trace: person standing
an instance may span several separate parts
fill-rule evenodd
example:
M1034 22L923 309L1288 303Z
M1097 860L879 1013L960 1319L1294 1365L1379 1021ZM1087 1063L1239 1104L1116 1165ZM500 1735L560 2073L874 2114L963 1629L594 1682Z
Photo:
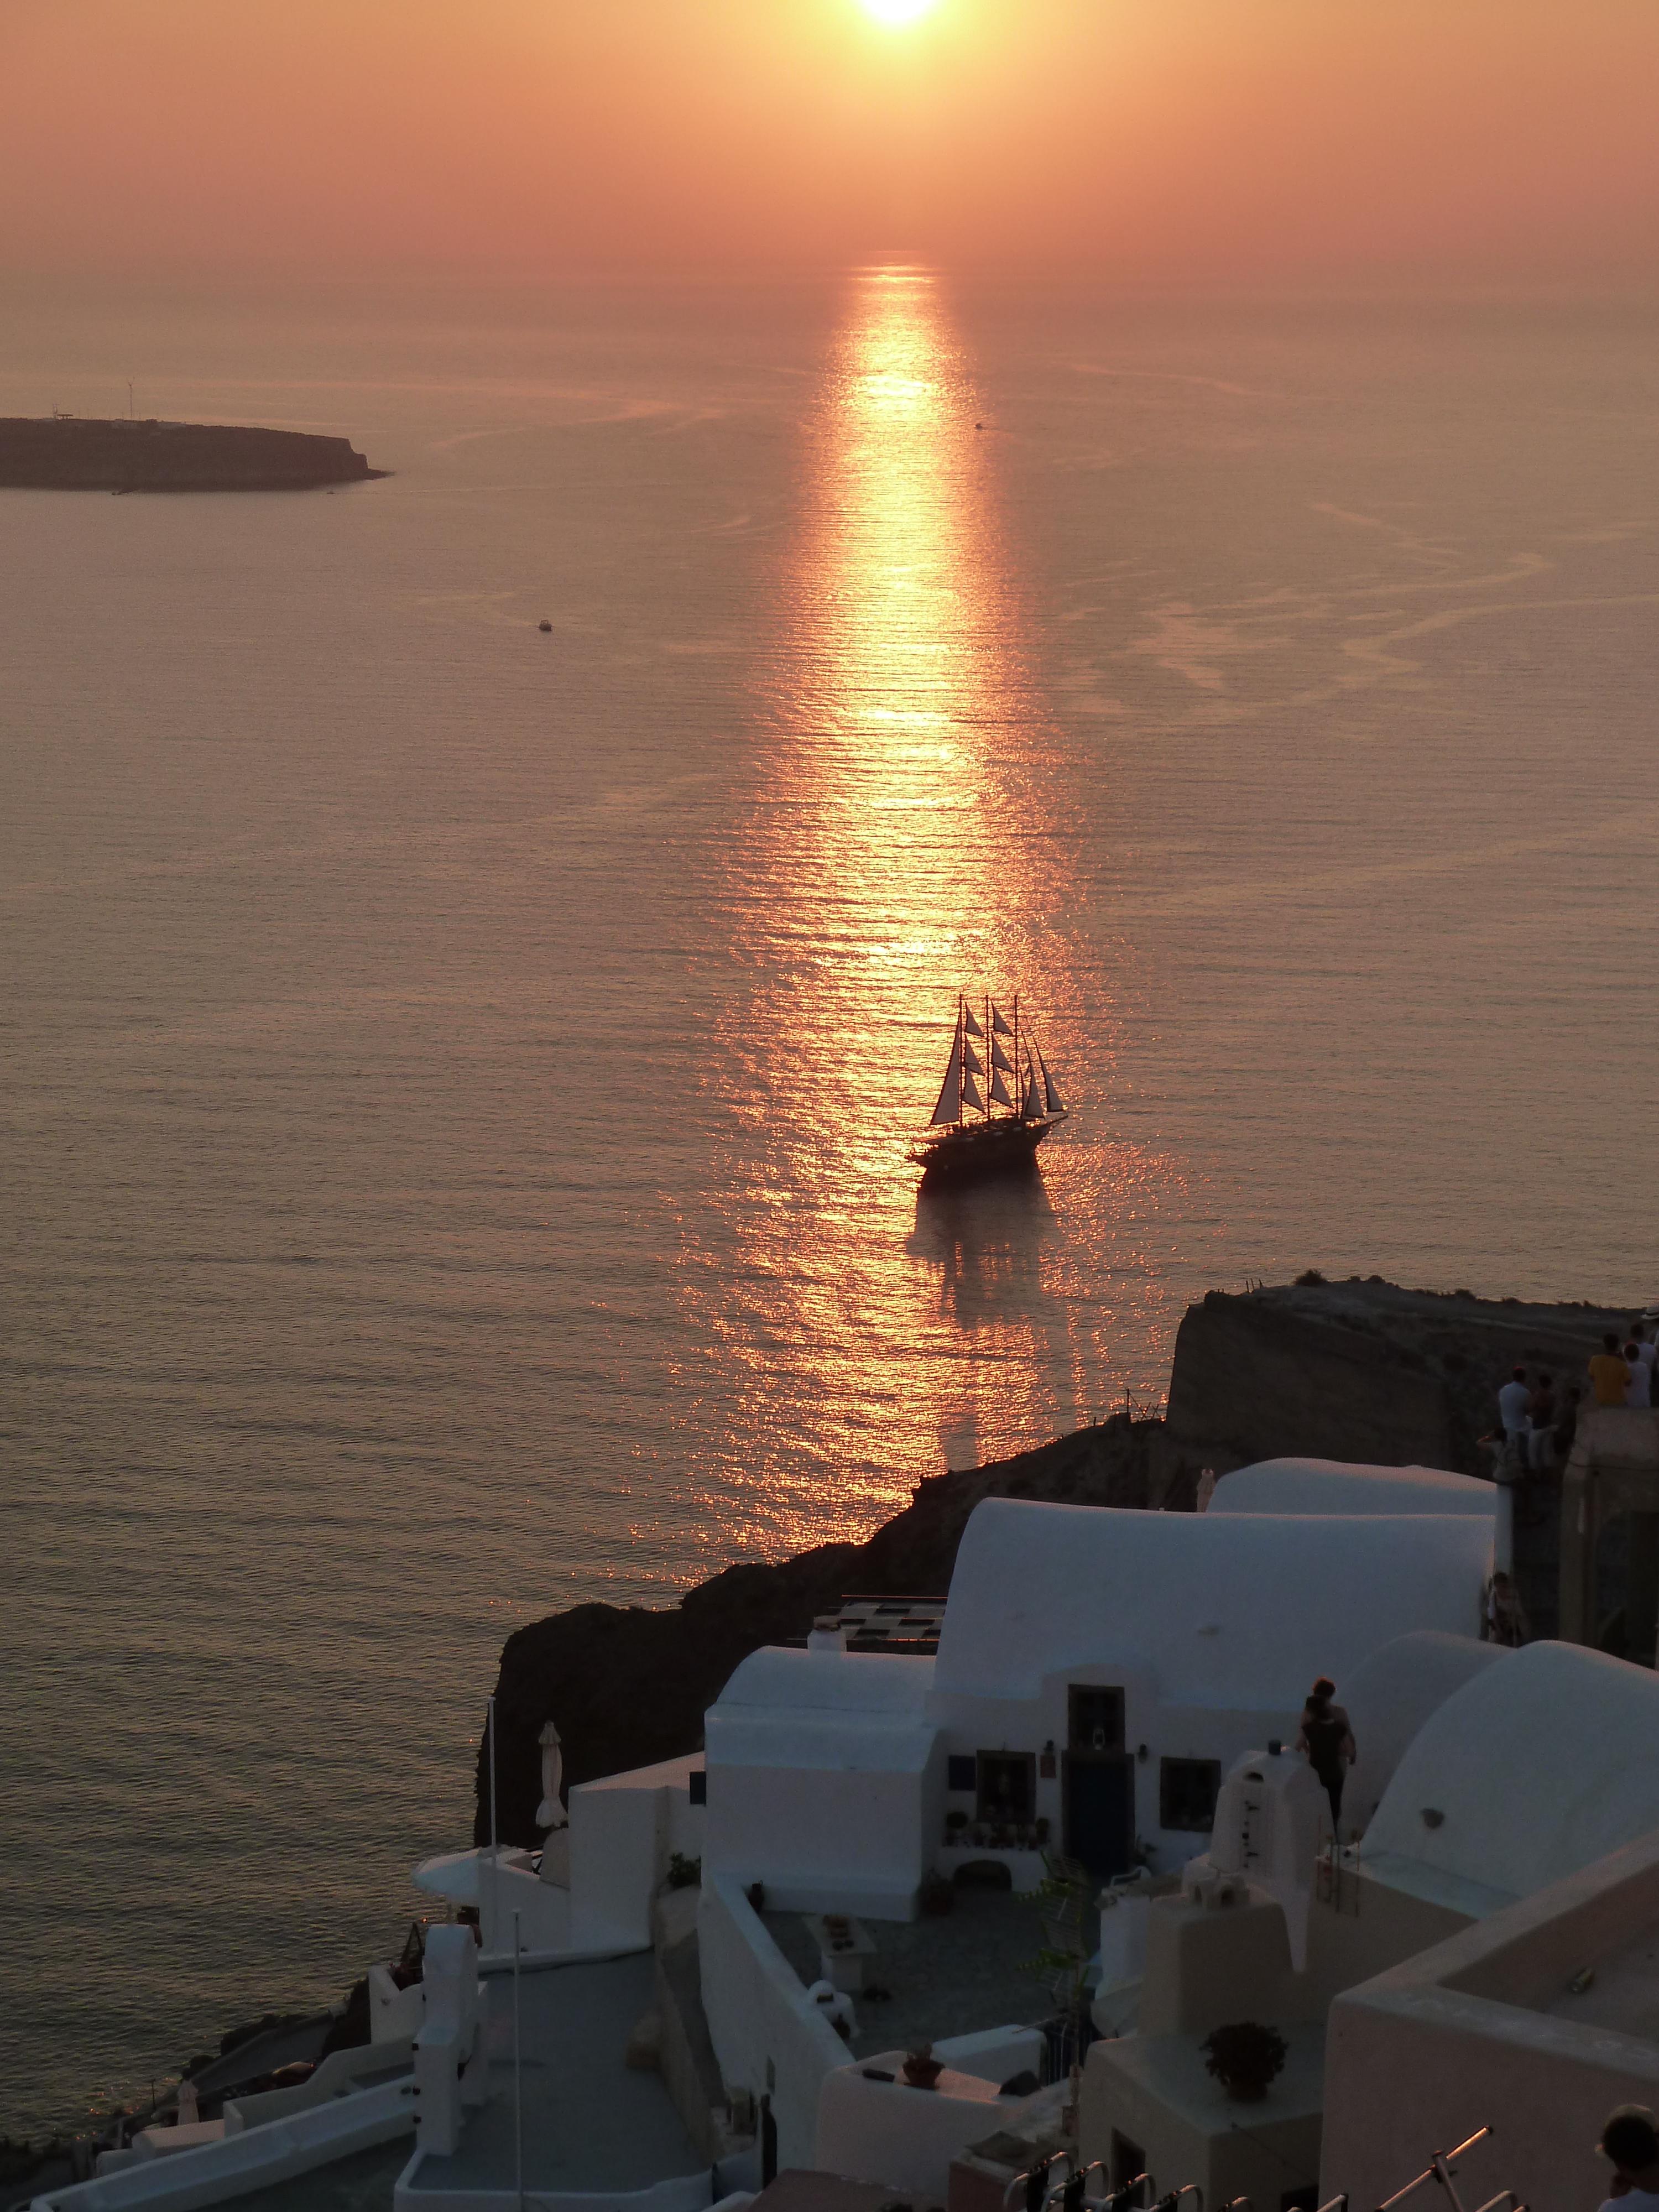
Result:
M1529 1640L1530 1626L1512 1578L1501 1569L1494 1573L1488 1586L1484 1627L1486 1639L1509 1649L1517 1648Z
M1644 2106L1630 2103L1616 2107L1605 2124L1598 2149L1614 2166L1614 2179L1599 2212L1659 2212L1659 2134L1653 2111Z
M1625 1401L1627 1406L1646 1408L1651 1405L1652 1364L1640 1357L1642 1347L1638 1341L1631 1340L1624 1346L1623 1353L1630 1375Z
M1530 1426L1529 1443L1530 1463L1534 1471L1549 1466L1553 1458L1558 1411L1552 1375L1540 1370L1528 1401L1528 1415Z
M1629 1367L1621 1353L1620 1338L1611 1331L1603 1335L1601 1350L1589 1361L1589 1372L1597 1407L1624 1407L1631 1378Z
M1325 1788L1331 1808L1334 1832L1338 1832L1346 1768L1358 1756L1346 1710L1334 1702L1335 1686L1332 1680L1322 1676L1316 1680L1305 1705L1297 1742Z
M1505 1440L1505 1461L1523 1472L1528 1464L1528 1438L1530 1428L1528 1408L1530 1395L1525 1366L1515 1367L1510 1380L1501 1387L1498 1394L1498 1407Z

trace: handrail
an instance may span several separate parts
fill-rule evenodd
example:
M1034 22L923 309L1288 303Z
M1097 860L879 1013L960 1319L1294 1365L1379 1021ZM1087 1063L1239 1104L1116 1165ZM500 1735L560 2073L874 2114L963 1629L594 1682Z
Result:
M1149 2193L1152 2179L1148 2172L1143 2172L1100 2200L1099 2212L1128 2212L1129 2201L1137 2191L1145 2186Z
M1204 2212L1204 2194L1200 2185L1189 2182L1180 2186L1159 2199L1152 2212L1176 2212L1182 2198L1190 2195L1196 2200L1196 2212Z
M1456 2170L1453 2161L1494 2132L1487 2124L1449 2151L1433 2153L1428 2167L1376 2208L1375 2212L1389 2212L1428 2182L1434 2181L1444 2190L1455 2212L1465 2212L1456 2192L1451 2186L1451 2177Z

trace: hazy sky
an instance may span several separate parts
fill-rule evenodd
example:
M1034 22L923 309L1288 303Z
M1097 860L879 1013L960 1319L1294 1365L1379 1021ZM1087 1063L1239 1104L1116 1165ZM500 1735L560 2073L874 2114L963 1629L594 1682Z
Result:
M884 26L866 0L0 0L0 264L36 270L252 271L272 264L338 274L424 264L541 270L814 264L902 248L969 267L1065 266L1132 281L1645 284L1659 260L1658 0L938 0L917 22Z

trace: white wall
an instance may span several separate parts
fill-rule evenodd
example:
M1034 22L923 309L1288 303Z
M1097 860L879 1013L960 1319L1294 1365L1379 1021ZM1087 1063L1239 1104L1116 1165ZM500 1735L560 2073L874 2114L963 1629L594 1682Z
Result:
M735 1878L706 1872L699 1900L698 1929L703 2005L721 2076L729 2088L750 2088L757 2100L769 2093L777 2128L779 2166L808 2167L814 2159L819 2093L826 2075L848 2062L848 2048L825 2021L748 1902Z
M847 1910L877 1917L908 1918L943 1817L944 1768L937 1730L922 1715L932 1662L901 1656L804 1651L768 1647L743 1662L706 1717L709 1871L732 1875L744 1887L759 1879L775 1904L803 1911Z
M770 1905L803 1911L847 1911L878 1917L908 1919L913 1913L916 1889L928 1863L924 1840L932 1837L925 1810L929 1801L942 1804L942 1760L935 1759L929 1771L903 1772L710 1765L708 1869L733 1876L741 1887L763 1881Z

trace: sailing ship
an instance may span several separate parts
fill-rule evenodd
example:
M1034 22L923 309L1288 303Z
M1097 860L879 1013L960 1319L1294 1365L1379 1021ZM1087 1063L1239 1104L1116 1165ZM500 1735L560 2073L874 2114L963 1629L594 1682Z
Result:
M1018 996L1012 1000L1011 1020L988 996L982 1000L982 1017L965 996L959 995L952 1047L941 1089L927 1129L908 1157L924 1169L923 1182L969 1179L1029 1164L1046 1135L1068 1111L1029 1024L1022 1025Z

